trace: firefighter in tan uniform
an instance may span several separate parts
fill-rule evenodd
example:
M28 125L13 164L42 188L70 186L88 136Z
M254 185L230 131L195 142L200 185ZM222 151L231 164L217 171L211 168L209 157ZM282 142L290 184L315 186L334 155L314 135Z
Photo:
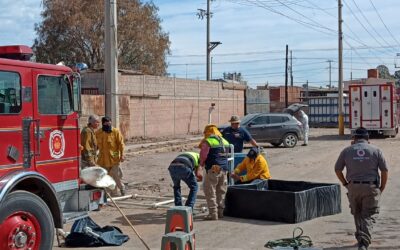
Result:
M81 167L84 168L97 165L96 164L97 158L97 142L95 132L99 126L100 122L98 116L94 115L90 115L88 119L88 123L87 126L82 129L81 134L81 144L82 148L81 155Z
M98 145L99 150L99 154L97 164L107 170L109 175L115 180L117 187L113 190L111 194L116 197L117 194L117 188L120 190L122 196L125 195L125 187L122 181L123 174L120 167L120 163L124 161L124 142L123 137L119 130L112 126L111 119L107 116L102 118L102 129L99 129L96 133L96 137Z

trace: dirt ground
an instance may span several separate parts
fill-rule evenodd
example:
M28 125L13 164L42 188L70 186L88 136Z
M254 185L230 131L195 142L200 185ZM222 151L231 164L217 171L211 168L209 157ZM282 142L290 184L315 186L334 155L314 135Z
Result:
M355 249L354 228L353 220L348 207L348 202L345 196L346 190L342 187L342 213L336 215L321 217L301 223L291 224L226 217L218 221L203 221L204 213L196 214L194 224L196 235L196 249L265 249L264 244L270 240L291 237L294 227L301 227L304 231L304 235L310 236L316 248L321 249ZM341 150L350 143L350 135L338 136L338 129L311 129L310 142L308 147L297 146L291 149L281 148L274 148L266 144L267 157L270 167L271 174L274 179L287 180L295 180L330 183L339 183L332 168ZM143 194L155 196L166 195L172 195L172 183L167 168L170 161L182 150L192 150L196 140L185 143L181 141L168 144L163 144L158 148L154 145L148 150L140 146L130 146L130 156L123 166L125 181L129 183L129 194ZM400 249L400 200L397 196L400 192L400 174L397 164L400 160L400 136L395 138L381 139L371 139L371 143L376 145L382 149L389 166L389 179L387 187L382 196L379 219L374 230L373 242L369 249ZM142 208L124 203L119 203L121 207L142 237L152 249L160 249L162 236L164 232L166 210ZM112 225L121 228L124 233L130 235L130 240L121 247L101 248L105 249L145 249L142 244L115 208L110 205L98 212L91 213L91 217L101 226ZM200 189L197 203L200 207L205 204L203 193ZM188 190L184 185L183 194L187 196ZM129 202L139 202L137 199Z

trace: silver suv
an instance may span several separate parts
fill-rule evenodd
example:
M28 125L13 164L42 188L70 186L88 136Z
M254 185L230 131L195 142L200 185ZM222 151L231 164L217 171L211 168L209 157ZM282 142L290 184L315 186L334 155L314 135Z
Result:
M284 146L290 148L295 147L298 141L303 139L302 124L295 118L291 115L286 113L259 113L255 114L251 114L244 116L241 120L241 126L247 129L254 139L258 142L267 142L277 147L283 143ZM220 130L224 129L220 127Z

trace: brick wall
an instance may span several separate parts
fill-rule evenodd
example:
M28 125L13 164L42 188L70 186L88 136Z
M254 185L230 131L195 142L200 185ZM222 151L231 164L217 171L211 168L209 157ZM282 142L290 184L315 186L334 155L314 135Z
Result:
M125 75L120 73L118 90L120 107L120 127L126 138L135 137L155 137L166 136L171 137L201 132L208 121L210 104L215 102L215 109L212 113L211 119L212 123L221 124L226 123L232 114L244 116L244 90L243 85L235 85L231 84L227 87L226 83L214 82L142 75ZM88 115L94 113L100 115L104 115L104 96L97 96L83 95L82 99L83 115L82 121L85 123ZM93 78L91 77L92 73L86 73L82 85L87 86L89 81L91 88L96 85L100 86L104 85L102 77L97 73L93 73Z

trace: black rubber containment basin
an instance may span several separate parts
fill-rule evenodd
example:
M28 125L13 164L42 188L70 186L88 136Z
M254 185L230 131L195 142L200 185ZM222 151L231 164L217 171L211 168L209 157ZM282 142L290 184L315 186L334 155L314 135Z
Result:
M273 221L291 223L296 223L312 219L318 217L341 213L341 197L340 186L336 184L318 183L299 181L269 180L260 181L255 184L249 184L228 186L226 197L226 206L224 211L224 215L234 217Z

